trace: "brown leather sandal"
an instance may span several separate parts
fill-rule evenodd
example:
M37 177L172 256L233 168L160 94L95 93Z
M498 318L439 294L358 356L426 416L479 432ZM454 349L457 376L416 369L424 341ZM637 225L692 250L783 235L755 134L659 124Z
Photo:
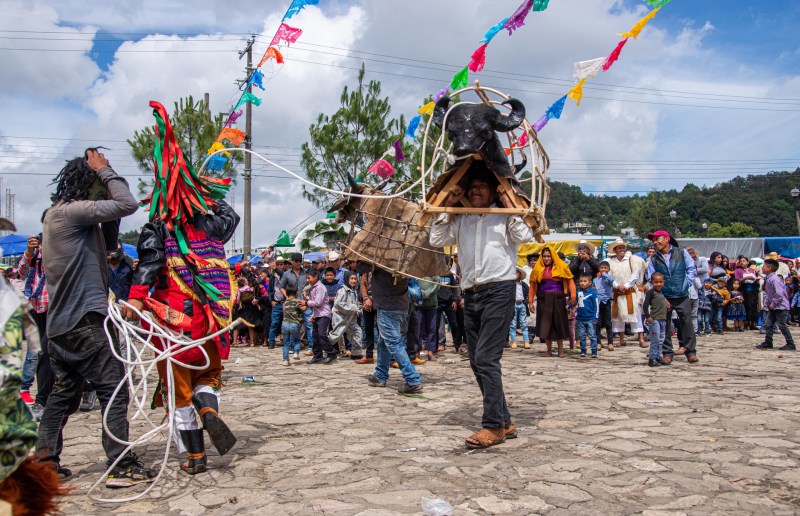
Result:
M483 428L465 440L465 444L468 449L484 449L504 442L506 437L504 428Z
M513 439L518 437L517 433L517 429L515 425L511 422L505 429L505 438L508 439Z

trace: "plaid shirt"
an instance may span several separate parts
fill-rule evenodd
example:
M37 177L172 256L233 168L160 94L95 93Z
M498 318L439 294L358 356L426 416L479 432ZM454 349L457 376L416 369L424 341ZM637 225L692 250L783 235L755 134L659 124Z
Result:
M46 282L38 299L31 298L30 301L36 313L43 313L47 312L49 304L49 296ZM35 292L39 285L43 274L41 255L40 258L37 262L32 283L32 290ZM23 282L26 281L30 268L29 260L23 253L23 256L19 263L19 273Z

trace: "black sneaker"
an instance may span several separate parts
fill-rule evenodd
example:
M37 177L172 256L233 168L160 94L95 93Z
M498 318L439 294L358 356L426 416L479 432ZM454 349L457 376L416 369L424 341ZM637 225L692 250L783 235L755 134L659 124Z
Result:
M586 352L581 352L580 355L581 358L585 358L587 356Z
M154 481L156 475L155 471L145 468L140 461L134 459L128 462L126 466L122 466L119 464L108 474L106 482L106 487L111 488L121 488L130 487L142 483L149 483Z
M82 400L79 409L82 412L88 412L93 410L95 406L97 398L95 390L88 392L84 392L82 396Z
M656 359L649 359L648 362L648 366L651 367L657 367L661 366L661 363Z
M796 347L794 344L790 345L791 344L787 344L777 349L784 351L796 351Z
M317 356L319 357L313 357L310 361L309 359L308 364L314 364L321 363L325 360L324 359L322 356Z
M397 392L401 394L416 394L422 392L423 388L422 384L410 385L406 383L403 387L398 388Z
M368 383L369 381L370 386L377 387L383 387L387 386L385 381L381 381L374 376L374 374L371 374L367 376Z
M657 360L660 365L665 366L671 366L671 362L668 362L663 359L663 357L659 357Z
M773 345L771 343L769 344L765 342L762 343L756 346L756 349L773 349Z
M591 358L595 358L594 359L598 358L598 354L597 352L593 352L591 356Z
M322 360L323 365L324 364L329 364L333 362L337 359L338 354L330 354Z

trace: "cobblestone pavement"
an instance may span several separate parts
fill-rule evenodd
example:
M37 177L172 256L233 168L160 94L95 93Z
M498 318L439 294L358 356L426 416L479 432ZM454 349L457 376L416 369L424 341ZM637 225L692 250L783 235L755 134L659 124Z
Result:
M224 372L223 415L240 440L224 458L209 451L210 472L192 478L178 471L175 457L153 493L136 502L119 505L96 504L85 498L86 489L104 471L98 411L74 416L67 428L63 464L73 469L74 493L61 502L64 513L237 514L303 514L380 515L421 513L421 497L443 498L453 505L456 514L610 514L614 513L673 514L800 514L800 414L798 376L800 357L797 353L752 349L761 339L759 333L747 332L699 339L699 363L690 365L680 356L671 367L646 368L644 351L635 344L602 353L599 360L581 359L576 353L561 359L545 357L540 343L532 350L507 350L503 362L506 393L521 435L486 451L467 451L462 440L478 428L481 411L480 395L467 362L448 350L437 362L419 366L426 386L422 398L396 394L401 378L395 369L387 389L367 387L364 376L373 369L343 359L331 365L281 365L280 349L235 348ZM149 444L141 457L150 465L160 460L165 440ZM251 374L267 384L242 384L242 377ZM107 496L129 496L132 491L101 491ZM142 430L140 422L133 421L133 434Z

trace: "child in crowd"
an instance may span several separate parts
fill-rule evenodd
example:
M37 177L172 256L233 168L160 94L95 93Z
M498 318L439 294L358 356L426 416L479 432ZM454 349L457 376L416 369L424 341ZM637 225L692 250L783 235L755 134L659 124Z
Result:
M297 290L295 286L290 284L286 288L287 299L283 303L283 321L281 325L281 331L283 343L283 366L290 366L289 357L290 350L293 350L293 356L294 360L299 360L300 342L300 327L303 322L302 314L303 310L300 307L300 303L297 297Z
M352 347L350 358L357 361L365 356L362 345L362 332L358 322L358 316L360 312L357 289L359 282L357 274L345 271L343 278L345 285L338 290L333 306L332 317L332 329L329 335L330 341L341 349L345 344L339 340L344 340L345 334L349 340Z
M321 282L326 289L327 294L330 305L333 306L338 292L342 285L336 279L336 270L332 267L328 267L324 269L324 278Z
M256 331L255 324L258 322L259 312L257 299L253 288L245 277L240 277L237 281L238 289L235 299L236 317L242 319L248 330L249 347L254 347L256 340ZM233 339L234 343L238 342L239 332L238 325L234 330Z
M714 316L713 322L716 332L721 336L724 332L724 327L725 323L724 314L725 307L730 303L730 294L727 288L727 277L723 276L716 279L717 285L711 287L714 293L712 297L712 305Z
M712 308L712 297L715 293L712 289L713 281L709 278L704 280L702 287L699 291L698 300L698 325L697 329L698 335L703 333L707 336L709 336L711 332Z
M516 270L515 295L515 302L514 317L512 318L509 330L509 342L511 348L517 348L517 337L516 333L517 327L521 328L524 345L524 349L530 349L529 333L526 319L529 314L529 309L527 305L528 294L529 288L525 279L525 271L518 266Z
M734 322L734 332L740 332L744 331L744 327L746 320L746 315L743 295L741 291L741 281L737 280L732 280L732 289L730 293L730 301L727 307L727 320Z
M746 316L745 329L754 330L758 330L759 306L760 290L760 286L757 278L757 274L752 269L755 265L754 261L750 259L750 268L744 272L741 279L742 283L742 287L741 291L743 296Z
M331 320L331 306L328 299L326 287L321 283L318 270L311 269L306 272L307 286L311 287L305 301L299 304L304 309L311 308L313 317L312 334L312 348L313 358L308 362L312 364L322 363L328 364L336 360L338 356L328 337L328 331Z
M592 279L591 275L585 274L580 276L579 281L580 288L577 293L576 322L576 331L577 337L580 347L580 356L585 358L587 349L586 340L589 340L591 347L592 358L598 357L596 327L598 323L598 313L599 307L597 291L592 287Z
M612 308L614 279L610 272L610 264L606 261L602 261L599 266L600 272L597 277L593 279L593 286L597 293L599 306L599 324L596 332L598 343L598 348L602 349L600 329L605 327L608 343L608 351L613 350L612 315Z
M648 366L653 367L665 365L670 365L670 362L664 361L662 353L662 347L665 337L667 313L669 308L669 304L661 291L665 282L663 274L659 272L655 272L650 279L652 287L645 295L643 306L643 315L646 319L649 326L650 345L648 359Z
M762 349L772 349L775 326L779 329L787 343L779 349L783 351L796 351L796 346L787 325L790 305L787 290L783 280L776 273L779 267L779 261L772 259L766 259L762 267L762 271L765 276L764 293L764 307L767 311L762 328L766 333L764 343L756 347Z

